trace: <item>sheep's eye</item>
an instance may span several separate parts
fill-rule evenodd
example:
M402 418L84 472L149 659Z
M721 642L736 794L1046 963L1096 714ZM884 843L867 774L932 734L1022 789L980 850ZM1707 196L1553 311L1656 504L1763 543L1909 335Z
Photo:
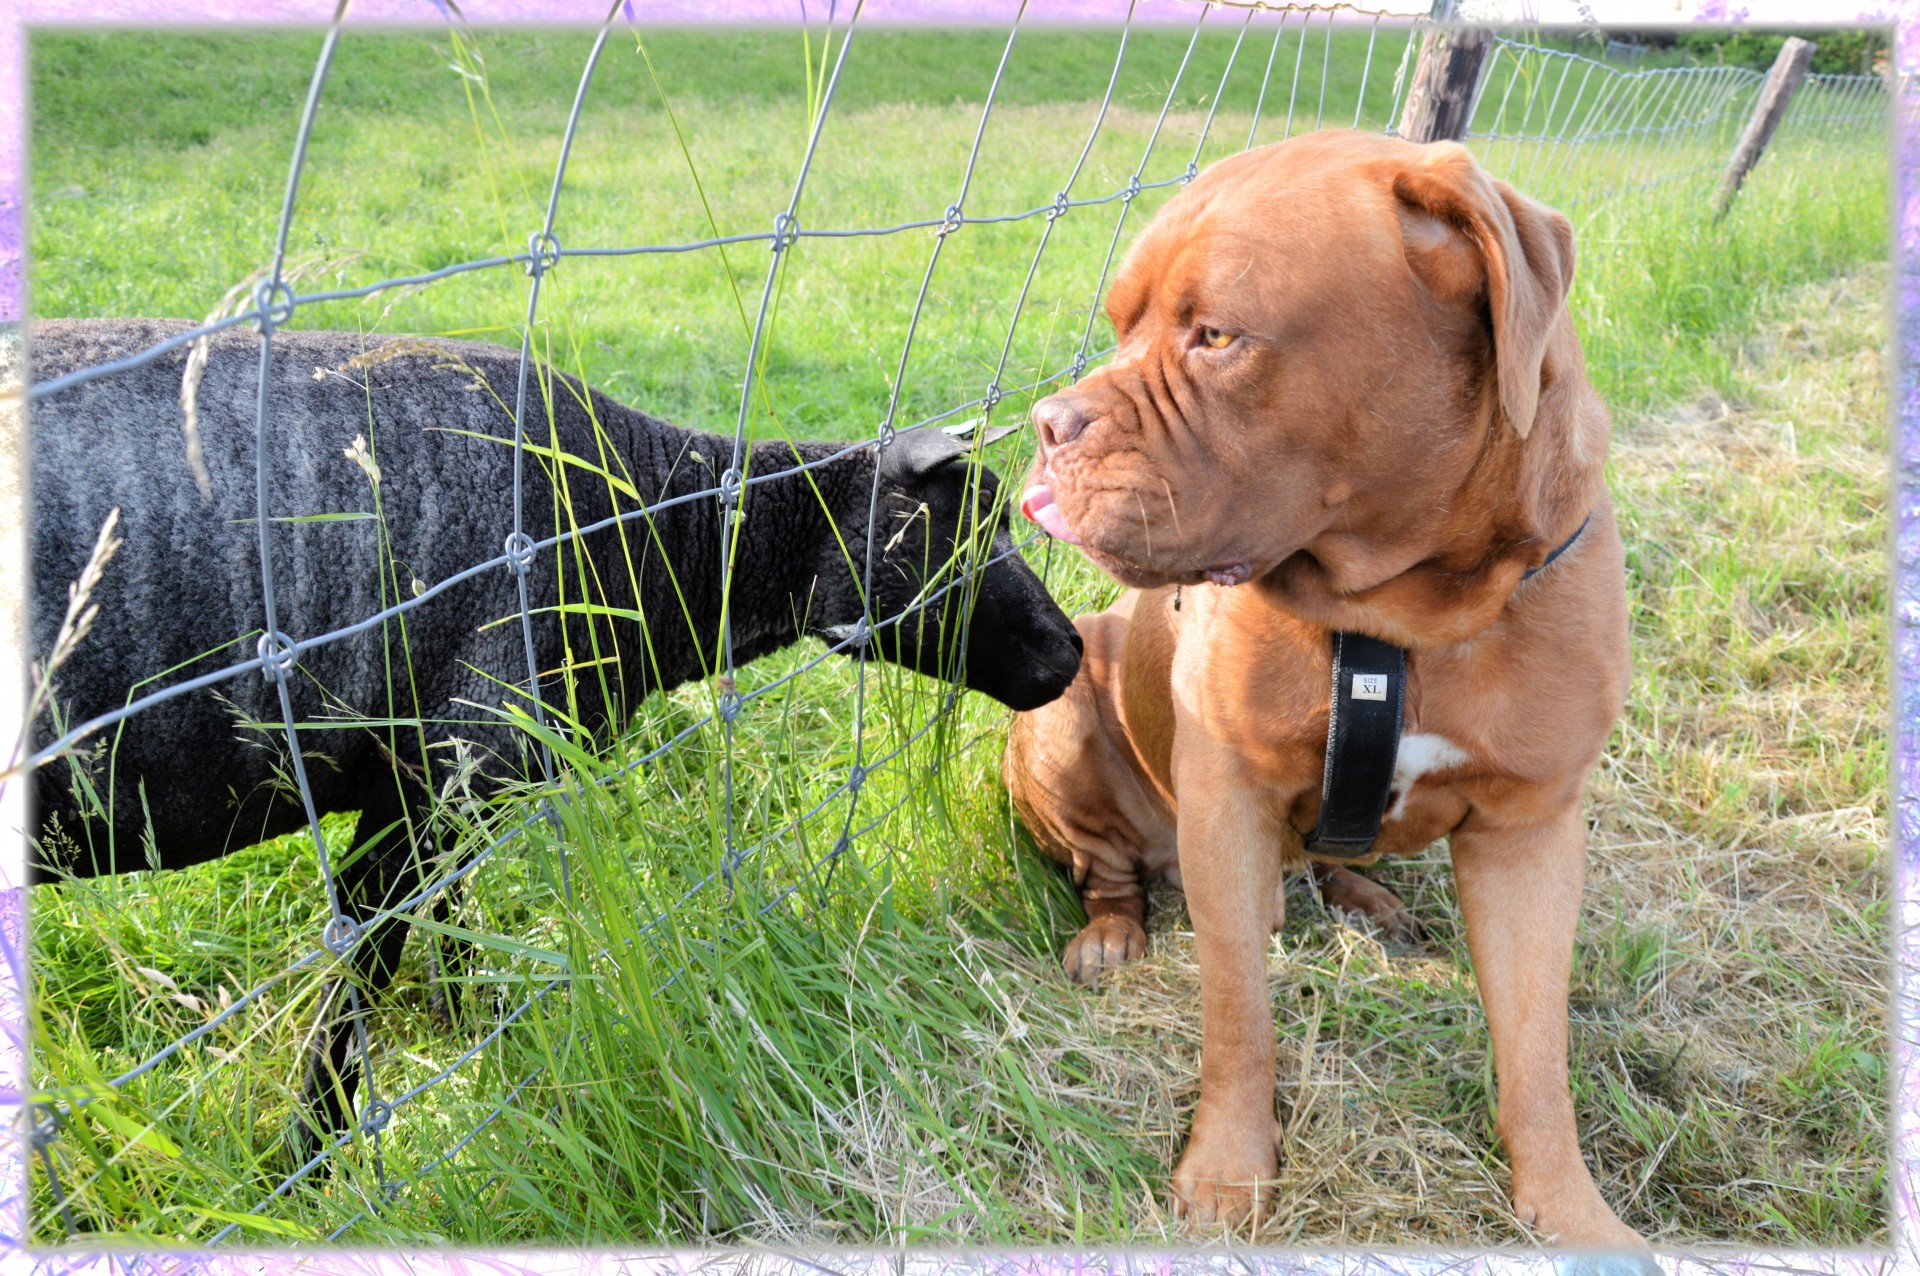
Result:
M1201 339L1208 347L1216 349L1223 349L1232 344L1234 339L1233 335L1216 328L1206 327L1201 329Z

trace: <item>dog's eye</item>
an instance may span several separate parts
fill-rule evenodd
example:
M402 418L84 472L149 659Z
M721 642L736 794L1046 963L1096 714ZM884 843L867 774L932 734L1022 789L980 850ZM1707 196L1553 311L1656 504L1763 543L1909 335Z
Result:
M1233 343L1234 335L1215 328L1207 327L1201 329L1200 334L1202 340L1208 347L1216 349L1223 349Z

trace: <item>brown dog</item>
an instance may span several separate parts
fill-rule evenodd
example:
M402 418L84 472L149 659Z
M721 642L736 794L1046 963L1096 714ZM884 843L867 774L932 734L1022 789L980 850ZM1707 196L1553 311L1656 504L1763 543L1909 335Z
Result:
M1175 1208L1198 1220L1243 1221L1277 1168L1274 1035L1265 976L1268 936L1282 918L1281 875L1320 816L1334 631L1360 632L1407 649L1403 730L1375 855L1412 853L1446 836L1490 1032L1517 1215L1564 1246L1619 1249L1642 1244L1603 1201L1580 1155L1567 1076L1567 987L1586 858L1581 793L1624 700L1629 672L1623 550L1601 475L1610 435L1565 303L1575 261L1569 221L1483 173L1465 148L1330 130L1224 159L1168 203L1133 246L1106 302L1120 343L1112 363L1032 409L1041 441L1026 511L1130 588L1112 609L1077 621L1087 649L1067 697L1016 718L1004 769L1017 808L1040 845L1081 882L1089 923L1066 951L1067 971L1082 982L1145 951L1143 881L1171 879L1188 895L1201 978L1202 1092L1189 1144L1172 1177Z

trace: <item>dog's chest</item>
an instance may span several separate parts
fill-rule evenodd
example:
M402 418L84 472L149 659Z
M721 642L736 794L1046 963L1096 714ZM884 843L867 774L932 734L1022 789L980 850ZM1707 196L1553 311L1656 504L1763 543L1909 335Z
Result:
M1324 784L1354 784L1353 776L1338 768L1327 776L1332 660L1326 631L1284 625L1260 636L1257 656L1243 648L1231 661L1215 664L1207 684L1213 691L1201 713L1219 736L1234 742L1253 779L1273 797L1276 812L1303 835L1318 824ZM1376 850L1383 855L1417 852L1458 825L1468 812L1471 786L1485 772L1482 744L1452 704L1458 690L1446 673L1434 678L1417 660L1409 665L1410 684L1401 734L1394 749L1387 793L1361 796L1385 802Z
M1320 742L1321 757L1283 778L1276 777L1275 790L1285 808L1287 823L1303 838L1319 825L1325 786L1331 785L1343 804L1384 802L1384 812L1370 852L1357 857L1363 863L1378 856L1416 853L1457 827L1469 811L1471 784L1475 770L1472 756L1460 744L1438 733L1411 731L1403 734L1394 758L1388 791L1382 796L1376 787L1362 794L1338 793L1341 785L1354 783L1337 768L1329 775L1324 766L1324 736ZM1344 862L1353 848L1346 853L1317 855L1329 862Z
M1397 821L1406 815L1412 794L1423 779L1432 774L1457 770L1470 762L1466 751L1443 735L1414 732L1403 734L1398 743L1385 821Z

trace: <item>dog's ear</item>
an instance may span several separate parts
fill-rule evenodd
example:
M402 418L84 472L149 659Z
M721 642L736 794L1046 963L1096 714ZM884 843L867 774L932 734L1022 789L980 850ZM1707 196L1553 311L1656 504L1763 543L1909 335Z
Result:
M1492 325L1499 396L1504 415L1521 438L1528 434L1537 409L1546 348L1572 282L1575 258L1571 225L1565 216L1532 200L1483 172L1463 145L1447 142L1427 145L1416 163L1397 174L1393 181L1409 263L1422 282L1442 300L1466 300L1484 291Z

